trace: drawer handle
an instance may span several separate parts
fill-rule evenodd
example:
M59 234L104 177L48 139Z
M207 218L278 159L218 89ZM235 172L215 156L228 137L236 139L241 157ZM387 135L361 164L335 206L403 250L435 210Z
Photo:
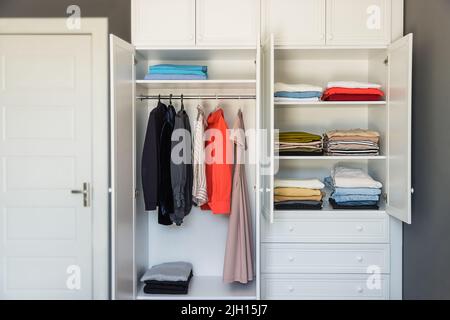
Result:
M293 292L294 291L294 287L293 286L289 286L288 289L289 292Z
M291 256L287 259L291 262L292 262L296 259L295 258Z
M293 232L294 231L294 227L292 226L289 227L289 232Z
M360 225L356 227L356 229L358 232L362 232L364 230L363 226Z
M363 257L361 256L357 256L356 259L358 262L362 262L363 261Z
M357 290L358 293L363 293L363 291L364 291L362 287L358 287Z

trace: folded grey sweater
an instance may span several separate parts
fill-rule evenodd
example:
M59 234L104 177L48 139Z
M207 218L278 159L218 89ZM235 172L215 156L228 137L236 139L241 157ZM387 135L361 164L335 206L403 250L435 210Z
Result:
M170 262L153 266L145 272L145 273L141 278L141 282L150 281L187 281L190 275L193 268L192 264L187 262Z

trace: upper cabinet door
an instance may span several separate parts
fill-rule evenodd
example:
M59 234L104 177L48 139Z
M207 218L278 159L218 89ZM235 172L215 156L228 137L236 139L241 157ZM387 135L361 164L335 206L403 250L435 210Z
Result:
M258 38L259 24L260 0L197 0L196 35L196 42L198 46L256 46Z
M386 45L390 43L391 33L391 0L327 0L327 45L351 45L355 46L378 45Z
M280 46L322 45L325 45L325 32L326 0L263 0L263 22L265 34L273 33L275 37L275 45Z
M412 72L412 50L413 40L412 33L395 42L389 46L388 53L388 110L388 156L387 171L388 182L386 187L387 191L387 213L409 224L411 223L411 194L412 190L411 183L411 116Z
M154 46L170 47L195 46L195 0L132 0L132 8L133 44L136 46Z
M110 34L110 82L111 106L110 110L111 158L111 290L113 299L133 299L136 291L136 286L134 264L134 231L135 201L134 197L135 183L135 153L134 114L135 86L134 49L132 45Z

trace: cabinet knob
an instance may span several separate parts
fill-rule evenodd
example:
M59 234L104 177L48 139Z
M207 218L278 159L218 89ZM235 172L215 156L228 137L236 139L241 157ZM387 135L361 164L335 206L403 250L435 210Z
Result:
M334 38L334 37L331 33L328 37L329 40L333 40Z
M357 292L359 293L363 293L363 291L364 291L362 287L357 287Z
M361 256L357 256L356 259L358 262L362 262L363 261L363 257Z
M364 230L363 226L360 225L356 227L356 229L358 232L362 232Z
M294 227L292 226L290 226L289 229L290 232L293 232L294 231Z
M264 190L263 188L259 188L259 192L261 193L265 191Z
M296 259L295 258L291 256L287 259L291 262L292 262Z
M289 292L293 292L294 291L294 287L293 286L289 286L288 289Z
M271 189L270 188L266 188L266 192L271 192Z

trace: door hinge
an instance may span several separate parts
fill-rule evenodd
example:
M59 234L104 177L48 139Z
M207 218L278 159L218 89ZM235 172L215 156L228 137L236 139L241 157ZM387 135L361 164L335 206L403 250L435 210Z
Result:
M138 61L135 57L134 60L134 65L137 65Z
M383 193L383 198L386 204L388 203L388 197L387 193Z
M389 64L389 59L387 56L384 61L384 64L387 65Z
M134 196L136 200L139 196L139 191L136 189L135 188L134 195Z

